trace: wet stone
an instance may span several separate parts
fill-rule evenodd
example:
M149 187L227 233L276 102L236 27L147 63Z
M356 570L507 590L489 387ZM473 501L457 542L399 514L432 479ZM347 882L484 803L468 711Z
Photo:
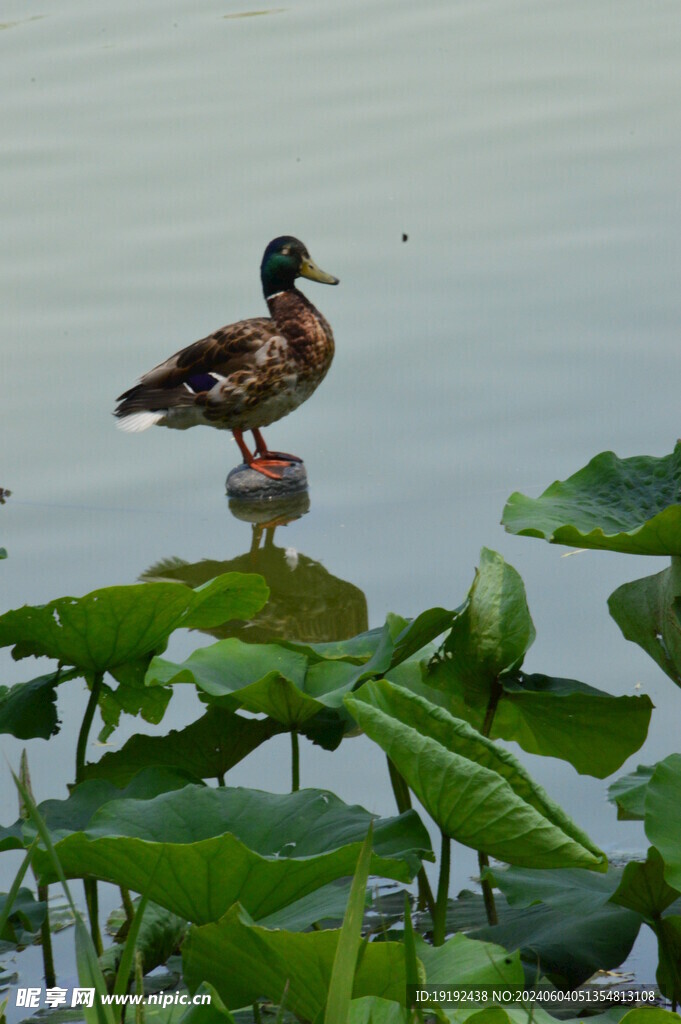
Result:
M250 468L245 464L235 467L229 474L226 481L226 491L230 499L237 499L250 502L261 501L268 501L281 498L306 491L308 485L307 474L303 463L292 463L283 468L282 479L272 479Z

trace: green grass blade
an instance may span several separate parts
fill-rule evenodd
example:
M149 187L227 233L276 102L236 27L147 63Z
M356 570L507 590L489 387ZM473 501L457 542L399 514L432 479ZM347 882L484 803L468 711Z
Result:
M12 775L25 807L50 857L55 872L61 884L75 920L75 936L76 958L79 981L81 986L96 989L93 1007L82 1007L86 1024L117 1024L112 1008L102 1003L101 997L107 994L106 986L91 937L73 900L60 862L55 850L46 824L39 812L26 786L13 772Z
M29 848L9 891L6 898L2 911L0 911L0 932L1 934L11 914L14 903L22 882L30 865L33 853L38 841L38 837L36 837Z
M419 977L419 962L417 957L409 896L405 892L404 944L405 954L405 969L407 986L413 985L418 986L423 979ZM423 1011L418 1007L412 1008L417 1024L423 1024Z
M325 1015L325 1024L347 1024L349 1016L355 972L361 939L361 931L365 906L365 896L372 850L373 832L373 824L371 822L367 836L360 851L332 969Z
M86 1024L117 1024L113 1008L102 1003L102 997L108 993L97 955L90 933L80 913L76 911L75 926L75 941L77 970L80 986L87 988L93 988L95 992L94 1003L92 1007L83 1007L83 1014L85 1018Z
M130 977L133 969L136 941L148 901L148 897L142 896L136 909L126 940L116 976L113 990L114 994L124 994L127 990Z
M409 897L405 892L404 944L405 952L405 969L407 985L418 985L420 981L419 976L418 965Z
M275 1024L283 1024L284 1017L289 988L289 981L287 980L283 990L281 999L280 1000Z

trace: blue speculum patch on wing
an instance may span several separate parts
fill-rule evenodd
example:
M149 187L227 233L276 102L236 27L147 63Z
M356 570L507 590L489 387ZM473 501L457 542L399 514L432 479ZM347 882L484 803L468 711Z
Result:
M211 390L218 382L217 378L208 373L197 374L189 378L186 382L195 393L205 392Z

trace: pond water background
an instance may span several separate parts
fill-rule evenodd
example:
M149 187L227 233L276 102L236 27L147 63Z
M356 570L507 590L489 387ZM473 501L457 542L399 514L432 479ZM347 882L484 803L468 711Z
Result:
M304 455L310 480L311 512L276 533L276 543L314 559L366 593L370 626L393 610L409 617L432 605L456 606L466 594L483 544L501 552L524 577L538 635L526 669L575 678L617 694L648 692L656 706L647 743L619 773L677 750L681 695L644 654L624 640L607 613L606 598L618 584L663 568L664 561L591 552L565 557L564 549L506 535L498 524L505 499L516 488L534 495L608 448L621 455L669 453L680 431L679 352L681 241L681 13L676 2L495 0L487 2L294 0L269 11L243 0L89 4L82 0L5 0L0 31L3 245L0 256L3 291L1 484L13 492L0 514L2 609L132 581L163 558L231 560L250 548L251 528L231 516L224 493L225 473L240 460L228 434L202 429L128 436L114 429L113 399L160 359L224 323L265 312L257 272L265 243L282 232L302 237L318 264L341 279L340 287L302 286L334 326L338 353L328 378L309 403L266 433L272 446ZM619 822L605 799L607 782L580 776L567 764L526 754L510 746L548 791L608 853L642 851L647 844L639 825ZM359 738L331 755L304 744L301 779L380 813L395 813L382 754ZM77 683L59 692L62 731L57 739L27 745L37 798L65 796L85 696ZM275 740L230 773L229 783L282 791L289 785L289 744ZM195 718L196 700L183 692L174 697L159 732ZM473 852L456 847L452 893L467 885L477 866ZM631 961L643 983L654 977L651 945L643 939ZM3 653L1 683L8 684L39 673ZM7 763L2 769L2 823L17 816ZM180 658L209 637L183 634L169 651ZM114 747L150 725L128 719L112 737ZM22 744L3 736L7 758L16 766ZM58 969L69 963L72 936L58 945ZM15 862L5 856L0 869L4 889Z

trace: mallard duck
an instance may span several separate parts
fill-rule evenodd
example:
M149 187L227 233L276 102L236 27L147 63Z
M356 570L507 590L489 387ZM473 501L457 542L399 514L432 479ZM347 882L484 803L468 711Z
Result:
M294 285L298 277L336 286L338 279L324 272L313 263L304 244L289 235L272 240L265 250L260 269L262 288L271 316L243 320L225 327L181 350L143 376L137 385L120 395L115 413L121 429L138 432L154 425L185 429L200 424L231 430L247 465L268 477L280 480L286 465L303 461L296 456L268 450L260 429L286 416L310 396L326 375L334 354L334 339L328 322ZM243 431L252 431L256 453L250 451L243 439Z

